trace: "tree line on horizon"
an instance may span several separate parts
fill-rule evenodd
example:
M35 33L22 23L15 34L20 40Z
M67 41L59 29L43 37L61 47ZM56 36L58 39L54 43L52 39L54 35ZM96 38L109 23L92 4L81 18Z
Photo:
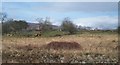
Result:
M2 15L1 19L2 25L2 33L5 34L13 32L18 32L23 30L27 30L28 26L29 27L28 23L24 20L20 20L8 19L7 21L7 15L3 13L4 14L0 14ZM78 30L79 29L77 25L74 24L72 20L71 21L69 17L67 17L63 19L61 25L60 26L60 30L68 33L69 34L75 34ZM50 22L50 18L46 17L46 18L44 21L43 18L37 18L37 20L39 23L39 30L40 32L44 32L53 30L52 27L52 23ZM118 30L120 30L120 27L118 27Z
M5 34L13 32L19 32L20 31L28 29L26 28L29 27L28 23L24 20L20 20L8 19L7 21L7 15L6 14L2 14L1 23L2 21L2 33ZM73 23L72 22L69 17L65 17L67 18L64 18L60 27L61 29L61 31L68 32L70 34L74 34L77 30L77 26ZM52 29L51 25L52 27L52 24L47 16L45 20L42 19L44 18L37 18L37 20L39 23L39 27L40 31L44 32L49 31L53 30Z

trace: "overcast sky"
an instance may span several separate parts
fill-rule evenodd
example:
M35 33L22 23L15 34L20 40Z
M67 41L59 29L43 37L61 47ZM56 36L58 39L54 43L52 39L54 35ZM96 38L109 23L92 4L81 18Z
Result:
M21 19L25 20L29 22L36 22L36 18L40 18L40 17L44 18L46 17L50 17L51 21L54 25L60 25L61 21L66 17L70 17L74 24L75 23L77 25L88 26L96 28L94 27L96 27L104 29L113 29L117 27L118 23L118 3L116 2L3 2L2 5L2 11L7 13L9 19L10 18L17 19Z

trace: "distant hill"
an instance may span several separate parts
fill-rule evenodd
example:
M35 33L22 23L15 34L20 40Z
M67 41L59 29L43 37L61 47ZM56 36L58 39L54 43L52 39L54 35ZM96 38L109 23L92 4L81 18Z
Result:
M27 30L39 30L39 25L43 25L42 24L36 23L28 23L29 27L28 26ZM60 27L56 25L51 25L52 29L60 29Z
M115 29L103 29L95 28L84 26L78 26L78 30L117 30ZM28 23L29 27L28 26L27 30L39 30L39 23ZM55 25L51 25L52 29L55 30L60 30L60 26ZM42 25L42 24L41 23L41 25Z

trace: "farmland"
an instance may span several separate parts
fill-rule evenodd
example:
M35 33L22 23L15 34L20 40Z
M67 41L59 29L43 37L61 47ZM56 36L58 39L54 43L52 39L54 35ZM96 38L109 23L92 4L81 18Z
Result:
M46 36L48 37L43 36L37 37L21 37L7 36L3 36L2 43L2 62L5 63L69 63L89 63L107 63L112 62L110 63L117 62L118 62L118 37L117 33L112 32L100 33L102 32L98 33L99 32L94 33L84 32L85 33L80 33L72 35L53 36L52 37ZM46 46L50 43L54 41L63 42L75 42L79 44L82 48L78 49L58 49L46 48Z

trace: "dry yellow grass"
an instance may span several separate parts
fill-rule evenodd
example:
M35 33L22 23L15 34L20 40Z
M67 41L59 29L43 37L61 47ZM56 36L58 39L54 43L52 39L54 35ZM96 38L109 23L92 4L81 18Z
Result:
M85 53L98 53L110 56L111 57L117 57L118 53L117 47L118 43L118 38L117 36L119 35L115 34L100 34L94 35L96 34L92 35L94 34L82 34L80 35L68 35L60 37L44 37L28 38L24 38L8 37L3 37L2 43L3 47L3 51L5 49L10 49L12 50L16 48L16 47L20 47L28 45L32 45L31 46L40 48L40 47L49 43L52 41L70 41L68 42L73 41L79 43L83 48L83 50L62 50L58 51L54 50L49 50L49 52L54 53L59 53L68 54L68 55L72 54L76 55L74 54Z

